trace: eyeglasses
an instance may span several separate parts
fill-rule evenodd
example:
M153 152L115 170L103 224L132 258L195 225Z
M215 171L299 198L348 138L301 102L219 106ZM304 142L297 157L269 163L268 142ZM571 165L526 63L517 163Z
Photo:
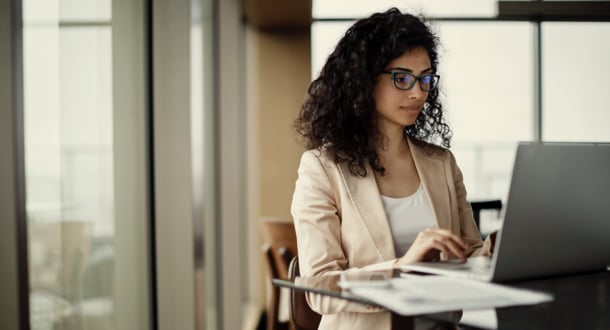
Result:
M435 89L441 76L434 74L424 74L420 76L417 76L405 71L383 71L382 73L391 75L391 78L395 87L400 90L408 90L412 89L418 80L420 87L423 91L428 92Z

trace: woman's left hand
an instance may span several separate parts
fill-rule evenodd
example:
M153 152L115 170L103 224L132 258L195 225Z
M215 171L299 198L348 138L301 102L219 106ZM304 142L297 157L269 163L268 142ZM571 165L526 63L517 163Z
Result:
M490 242L490 253L492 253L493 254L495 246L496 239L498 232L497 230L492 232L488 235L487 241L488 239Z

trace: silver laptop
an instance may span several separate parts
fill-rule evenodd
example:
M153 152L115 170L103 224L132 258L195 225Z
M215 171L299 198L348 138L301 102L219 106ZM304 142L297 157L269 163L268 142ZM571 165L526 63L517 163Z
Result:
M400 266L403 270L466 277L479 280L499 282L606 269L610 263L610 143L520 143L517 150L509 193L504 215L504 221L496 242L495 252L492 258L480 257L469 258L465 264L455 261L433 262L423 262Z

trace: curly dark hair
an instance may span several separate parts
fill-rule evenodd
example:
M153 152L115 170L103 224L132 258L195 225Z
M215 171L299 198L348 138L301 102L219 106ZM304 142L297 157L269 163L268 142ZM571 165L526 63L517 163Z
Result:
M433 72L437 71L438 61L437 45L439 39L424 22L424 20L410 14L402 13L397 8L392 8L385 12L374 14L367 18L359 20L350 27L329 56L318 77L309 86L306 99L294 124L296 131L304 138L307 149L324 148L333 155L337 163L347 162L351 173L355 175L367 176L366 163L370 164L374 170L384 174L385 169L381 164L377 151L382 135L377 125L377 115L373 91L379 75L390 61L415 48L423 47L429 55ZM439 139L441 146L449 148L452 133L443 116L442 106L438 99L440 89L436 88L428 93L426 104L414 124L406 127L404 131L416 144L435 144Z

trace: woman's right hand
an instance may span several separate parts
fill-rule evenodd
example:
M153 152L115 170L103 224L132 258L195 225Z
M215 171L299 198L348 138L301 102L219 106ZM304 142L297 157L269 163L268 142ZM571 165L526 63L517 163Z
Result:
M466 261L466 250L468 250L468 246L460 237L445 229L429 228L420 232L411 246L402 258L399 259L398 263L410 263L424 261L438 260L441 252L450 257L455 256L463 261Z

